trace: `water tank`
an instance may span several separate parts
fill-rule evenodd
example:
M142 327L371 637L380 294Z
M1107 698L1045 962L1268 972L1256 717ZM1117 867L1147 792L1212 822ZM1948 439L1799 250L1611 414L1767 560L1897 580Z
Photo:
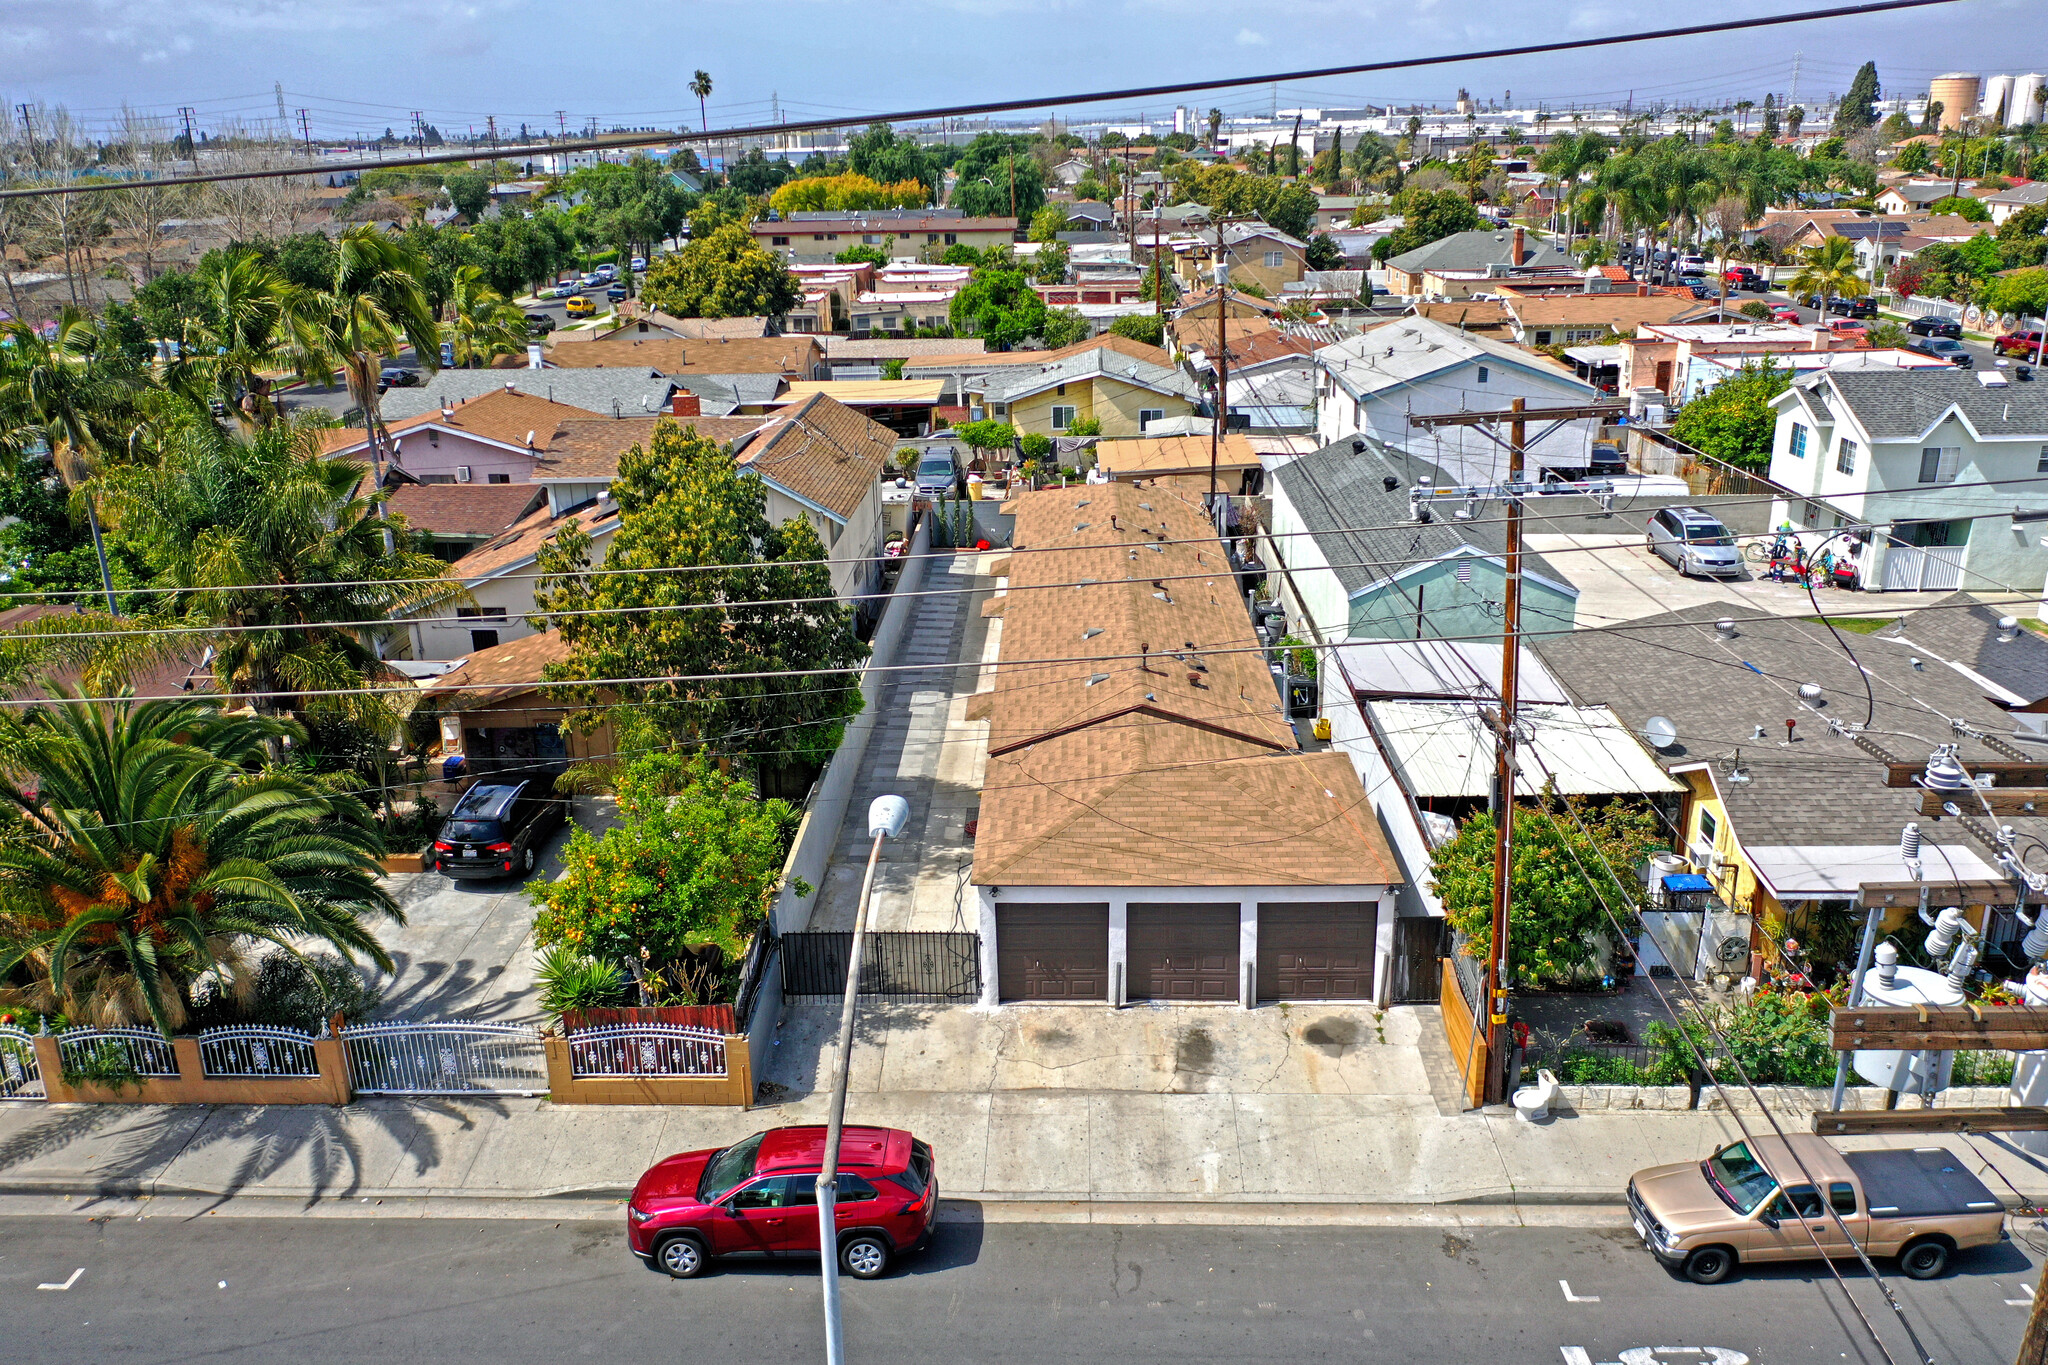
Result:
M2048 121L2048 112L2041 101L2041 93L2048 84L2048 78L2039 72L2015 76L2006 119L2007 125L2015 125Z
M2010 75L1991 76L1985 83L1979 110L1979 117L1994 126L1998 126L2023 121L2014 117L2012 100L2015 78Z
M1937 1094L1949 1086L1954 1052L1911 1052L1866 1050L1853 1053L1852 1067L1866 1082L1904 1094ZM1866 974L1863 999L1866 1004L1893 1006L1955 1006L1964 1003L1963 991L1942 974L1921 968L1899 966L1890 985L1882 982L1875 966Z
M1947 73L1930 82L1929 99L1940 101L1943 106L1938 126L1944 132L1959 127L1965 119L1973 117L1980 104L1980 77L1969 73Z

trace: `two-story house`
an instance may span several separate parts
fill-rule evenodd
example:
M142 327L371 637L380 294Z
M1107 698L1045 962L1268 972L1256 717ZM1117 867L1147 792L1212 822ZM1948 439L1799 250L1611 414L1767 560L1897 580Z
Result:
M1296 237L1263 223L1226 223L1222 228L1221 257L1228 269L1228 278L1239 285L1254 284L1269 297L1278 297L1286 285L1300 281L1306 269L1306 244ZM1213 234L1202 233L1175 253L1184 288L1195 290L1213 281L1218 249Z
M443 401L443 405L411 416L386 416L386 424L397 454L392 464L422 484L501 484L529 482L561 422L599 415L595 412L502 386L493 386L474 398ZM361 428L337 428L322 433L322 455L369 463L369 431Z
M1067 434L1077 422L1099 422L1101 437L1143 436L1152 422L1190 415L1201 400L1201 392L1183 370L1122 353L1107 346L1099 346L1045 365L989 373L978 392L971 383L968 389L970 406L985 408L989 418L1010 422L1020 433Z
M858 245L882 248L897 257L937 259L952 245L966 245L979 250L1015 244L1017 220L1011 217L975 218L944 209L796 212L783 219L757 219L749 228L757 244L787 262L828 263L848 247Z
M2048 568L2041 527L2048 518L2048 385L2009 382L2001 371L1943 369L1829 369L1800 380L1772 402L1777 416L1770 470L1773 481L1807 496L1773 503L1772 523L1830 534L1847 518L1866 529L1829 546L1836 555L1855 549L1862 586L1874 590L2040 591Z

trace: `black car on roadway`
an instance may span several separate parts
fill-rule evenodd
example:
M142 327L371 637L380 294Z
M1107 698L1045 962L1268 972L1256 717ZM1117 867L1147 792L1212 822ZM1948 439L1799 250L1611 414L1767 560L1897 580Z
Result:
M1973 368L1975 357L1959 342L1949 337L1917 337L1907 343L1905 350L1947 361L1959 368L1968 369Z
M1907 323L1907 330L1916 336L1927 337L1942 337L1961 340L1963 328L1958 320L1936 316L1925 316L1912 319Z
M432 850L432 863L444 876L489 878L531 874L550 836L567 821L567 801L554 792L552 776L543 776L516 780L482 780L464 792L437 835Z

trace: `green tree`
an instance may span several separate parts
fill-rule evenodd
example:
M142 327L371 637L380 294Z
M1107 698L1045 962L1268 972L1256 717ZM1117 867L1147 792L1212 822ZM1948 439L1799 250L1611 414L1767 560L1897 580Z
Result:
M374 920L405 921L381 880L381 841L365 807L294 772L260 770L271 741L305 734L288 722L222 715L215 703L197 700L97 703L60 699L58 704L0 718L0 751L34 782L0 784L0 801L13 817L14 835L0 844L0 981L26 983L0 989L0 1000L98 1025L149 1023L167 1033L183 1023L201 976L248 979L251 946L267 943L294 955L314 943L365 956L387 972L393 965L370 929Z
M472 222L480 221L490 201L491 178L485 171L462 169L447 174L443 179L443 187L456 211Z
M694 235L689 244L650 263L641 291L649 305L677 317L781 316L799 301L802 293L784 263L756 243L743 225L725 222L702 237Z
M1404 216L1404 226L1375 244L1374 256L1383 261L1460 232L1479 229L1482 221L1469 198L1455 190L1420 190L1410 187L1396 196L1395 208Z
M1898 170L1910 172L1923 172L1931 166L1932 158L1926 144L1915 142L1903 146L1893 160L1893 167Z
M1876 124L1876 104L1881 95L1875 63L1867 60L1857 71L1837 109L1831 131L1838 135L1851 135Z
M708 109L706 103L709 95L713 90L713 82L710 74L700 68L693 72L693 77L687 88L700 100L700 129L708 133Z
M1655 815L1647 809L1619 802L1598 806L1576 797L1557 798L1547 795L1536 808L1522 807L1516 812L1511 882L1508 973L1516 985L1540 987L1583 984L1597 972L1596 934L1609 931L1607 910L1624 919L1637 909L1642 889L1632 870L1662 844ZM1483 812L1466 819L1454 837L1431 853L1431 877L1451 924L1465 939L1464 951L1482 961L1491 950L1496 833L1493 815Z
M1090 323L1078 310L1069 307L1047 310L1039 335L1047 347L1057 349L1084 340L1091 335Z
M956 429L960 439L972 449L979 453L991 451L1007 451L1015 447L1018 437L1016 428L1009 423L995 420L983 420L960 424Z
M890 259L888 253L879 246L855 244L842 250L835 255L835 262L839 264L866 264L878 267L887 265Z
M568 657L546 670L550 680L705 676L783 670L851 670L868 652L853 634L851 609L835 600L823 543L810 522L800 517L772 526L767 519L765 487L717 444L664 418L647 441L622 455L611 489L622 519L596 575L590 573L590 536L575 520L540 552L535 621L560 632ZM807 677L664 682L597 688L564 681L558 692L580 708L571 724L589 730L632 706L652 730L677 742L750 757L760 768L779 769L820 764L835 748L844 721L861 706L857 678L826 673ZM803 605L748 607L746 603L794 600ZM631 571L689 566L699 571L651 573Z
M1989 280L1980 289L1977 300L1980 306L1999 312L2038 318L2048 315L2048 269L2036 267L2014 271Z
M1070 249L1067 244L1055 241L1042 243L1031 258L1030 271L1034 280L1040 283L1060 283L1065 281L1070 261Z
M1065 210L1059 205L1048 204L1040 208L1030 219L1030 240L1040 243L1056 242L1059 233L1067 230L1067 216Z
M1780 118L1773 94L1767 94L1763 106L1761 121L1760 136L1774 142L1780 135Z
M1767 363L1761 366L1745 364L1739 372L1684 405L1672 426L1673 437L1732 466L1761 470L1769 466L1776 421L1770 401L1789 387L1792 373Z
M1329 234L1318 232L1308 238L1305 251L1306 268L1315 271L1332 271L1345 269L1346 261L1342 251Z
M1124 315L1115 320L1109 329L1110 333L1157 347L1164 346L1163 319L1154 313Z
M1036 158L1031 155L1029 139L1015 135L992 133L979 134L961 153L953 168L957 177L950 204L974 217L1010 217L1014 191L1015 217L1028 222L1046 199L1043 173Z
M1959 217L1971 222L1989 222L1991 212L1982 201L1968 196L1949 196L1930 203L1927 210L1930 214L1939 216L1950 215Z
M450 318L445 335L453 344L456 363L470 368L501 355L525 353L529 331L524 312L490 286L482 266L466 265L457 270L449 303Z
M1536 163L1536 168L1558 186L1559 197L1566 209L1566 243L1568 251L1576 232L1575 212L1578 204L1581 178L1611 155L1612 145L1604 135L1591 130L1582 132L1564 132L1553 138Z
M1856 272L1857 265L1853 241L1843 237L1828 237L1820 245L1804 250L1800 269L1786 285L1787 292L1794 296L1819 295L1824 307L1831 299L1861 297L1869 293L1869 285Z
M197 398L237 405L250 420L273 421L277 412L269 397L270 376L291 344L288 313L290 287L253 252L209 253L193 276L201 294L199 312L185 321L179 358L166 370L166 384Z
M940 168L923 146L910 137L897 135L889 124L877 122L849 140L847 165L851 171L885 184L915 179L925 185L928 196L935 196L943 178Z
M976 336L997 350L1009 350L1031 337L1044 335L1046 308L1040 296L1029 286L1023 271L980 268L956 294L949 305L949 319L958 334Z
M533 935L539 948L561 947L604 963L624 967L635 979L642 1003L713 1003L765 917L780 880L786 848L799 813L782 800L760 800L746 782L720 772L703 757L667 752L638 757L624 766L616 782L619 822L600 836L576 829L564 851L562 878L532 882L527 893L537 908Z

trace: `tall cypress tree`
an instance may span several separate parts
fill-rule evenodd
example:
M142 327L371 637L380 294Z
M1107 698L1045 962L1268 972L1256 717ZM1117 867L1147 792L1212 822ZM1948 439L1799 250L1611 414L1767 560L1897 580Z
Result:
M1773 94L1767 94L1763 106L1761 133L1767 138L1774 140L1780 135L1780 124L1778 112Z
M1850 135L1873 125L1876 121L1876 106L1880 93L1875 61L1866 61L1858 70L1838 108L1832 126L1832 132L1839 135Z

